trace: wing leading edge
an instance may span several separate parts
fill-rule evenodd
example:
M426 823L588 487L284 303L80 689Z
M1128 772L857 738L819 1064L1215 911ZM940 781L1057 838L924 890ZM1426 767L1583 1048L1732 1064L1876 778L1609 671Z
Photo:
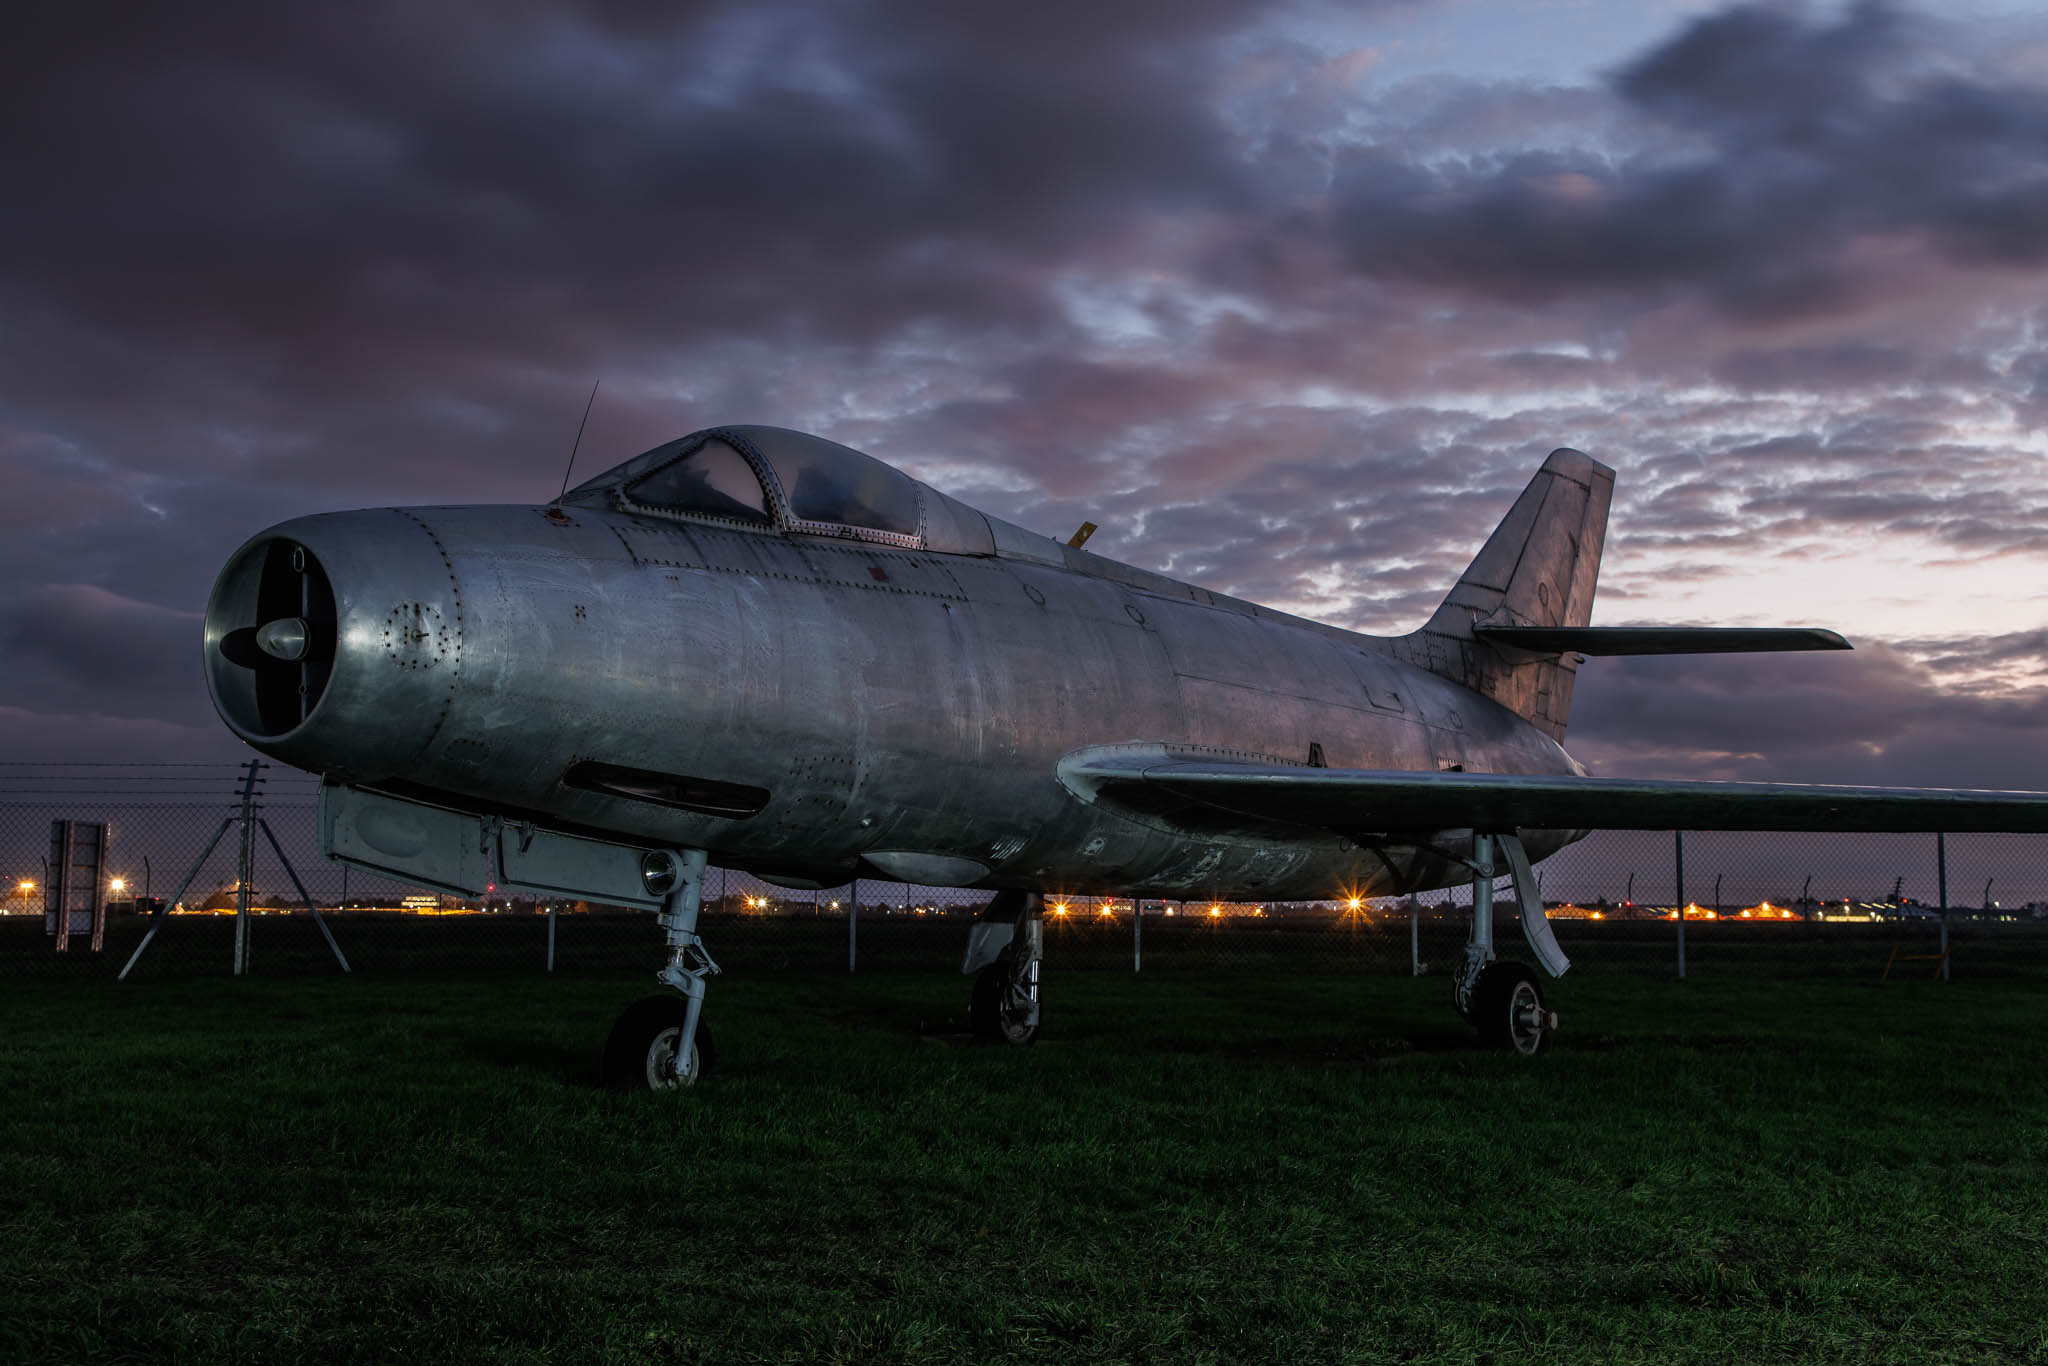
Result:
M1591 778L1567 776L1325 769L1270 763L1211 762L1121 746L1071 754L1058 766L1062 781L1084 799L1156 808L1161 796L1254 820L1358 834L1474 829L1503 832L1521 829L1674 829L1891 833L2048 832L2048 793Z

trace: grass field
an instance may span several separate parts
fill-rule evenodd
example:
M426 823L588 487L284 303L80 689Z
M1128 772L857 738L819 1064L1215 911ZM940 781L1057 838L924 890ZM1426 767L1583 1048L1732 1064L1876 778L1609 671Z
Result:
M941 975L721 979L711 998L723 1072L693 1094L615 1098L592 1088L596 1047L646 979L8 984L0 1013L0 1356L9 1361L1713 1361L2048 1361L2048 990L2034 984L1594 979L1559 986L1556 1051L1532 1061L1481 1053L1445 1006L1440 978L1067 974L1052 978L1046 1042L1020 1051L962 1045L964 981Z

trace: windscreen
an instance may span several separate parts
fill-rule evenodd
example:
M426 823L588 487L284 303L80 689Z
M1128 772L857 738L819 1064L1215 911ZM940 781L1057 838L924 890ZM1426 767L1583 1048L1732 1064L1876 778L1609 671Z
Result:
M686 455L625 486L626 497L645 507L721 516L763 525L771 521L760 481L737 450L723 441L713 439Z

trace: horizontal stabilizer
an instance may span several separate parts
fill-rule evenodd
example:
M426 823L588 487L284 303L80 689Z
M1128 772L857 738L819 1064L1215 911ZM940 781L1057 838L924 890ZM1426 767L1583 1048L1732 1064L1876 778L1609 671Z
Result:
M1519 830L1645 829L1861 832L1865 833L1974 832L2048 833L2048 793L1616 779L1547 775L1351 770L1178 758L1158 747L1106 746L1070 754L1058 765L1061 782L1086 800L1160 809L1163 799L1255 820L1332 831L1349 836L1471 829L1502 834Z
M1591 656L1745 653L1852 649L1851 644L1837 632L1821 628L1605 627L1494 626L1475 623L1472 633L1480 640L1539 653L1576 652Z

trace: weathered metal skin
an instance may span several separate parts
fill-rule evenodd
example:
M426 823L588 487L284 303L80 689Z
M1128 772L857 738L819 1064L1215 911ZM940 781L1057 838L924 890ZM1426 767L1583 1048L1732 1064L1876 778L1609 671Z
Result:
M627 513L587 497L558 508L490 506L367 510L302 518L265 530L230 558L206 614L206 665L217 708L236 733L274 758L356 785L380 786L659 847L704 848L714 862L827 886L861 873L997 888L1178 897L1309 898L1415 890L1470 879L1458 859L1470 832L1360 832L1357 840L1293 828L1237 826L1087 803L1061 785L1055 768L1071 750L1121 742L1346 768L1572 773L1578 768L1551 736L1498 703L1396 656L1416 646L1312 624L1102 559L986 518L925 490L926 526L943 513L946 539L982 553L953 553ZM765 806L745 818L703 814L567 785L570 769L591 762L767 790ZM333 595L331 622L312 621L306 660L234 663L236 635L277 616L291 588L277 577L309 559ZM1524 832L1531 856L1552 853L1579 832Z

